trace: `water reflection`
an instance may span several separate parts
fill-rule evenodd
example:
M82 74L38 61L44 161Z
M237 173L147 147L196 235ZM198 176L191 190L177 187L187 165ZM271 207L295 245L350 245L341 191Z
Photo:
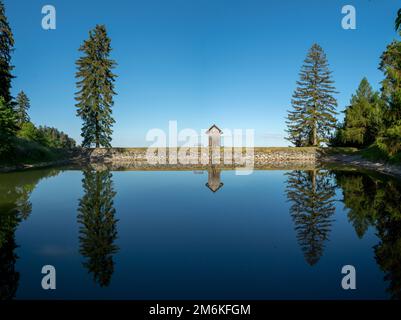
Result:
M221 181L221 169L216 167L217 166L211 166L208 170L208 181L206 184L206 185L211 191L215 193L216 192L223 187L224 184Z
M337 214L345 214L360 240L365 242L370 234L368 230L373 228L379 240L371 249L378 267L383 271L385 284L389 297L401 300L401 182L379 175L354 171L345 171L317 169L308 171L297 170L286 173L285 180L285 195L290 205L289 209L298 243L295 250L301 250L308 265L315 266L323 255L333 227L334 215L337 206ZM82 188L83 194L78 204L78 216L80 253L84 259L83 265L99 288L110 286L115 267L116 255L119 250L116 244L118 224L114 202L116 194L112 173L106 170L96 171L92 169L83 170ZM57 175L60 171L55 169L31 171L0 175L0 300L13 299L16 295L21 276L16 268L17 259L16 249L21 242L20 233L17 240L15 234L20 222L29 218L36 202L31 203L30 196L41 179ZM208 179L206 185L212 192L218 192L224 185L221 179L221 169L213 166L208 169ZM262 183L256 187L261 188L271 181L258 177L257 181ZM227 173L226 180L234 184L236 180ZM77 209L77 204L73 203L67 214ZM196 186L204 190L204 182ZM219 205L221 196L213 200ZM234 209L233 213L244 214ZM19 254L24 254L24 250L18 250ZM288 237L286 233L279 237ZM230 194L230 187L225 193ZM277 202L285 208L284 203ZM46 200L40 199L45 205ZM74 180L78 185L80 180ZM82 271L80 263L78 269ZM130 206L130 202L124 204Z
M110 284L112 275L114 271L114 266L113 255L118 252L118 248L114 243L117 237L117 221L115 217L116 211L114 207L114 198L116 194L113 187L112 174L108 171L96 171L88 169L84 171L84 178L82 182L84 193L83 197L79 200L78 217L78 222L81 226L79 239L80 243L80 252L87 260L82 264L93 276L94 281L102 287L106 287Z
M363 237L369 226L375 227L380 241L374 248L375 258L379 266L385 274L384 280L388 283L388 292L393 299L401 299L401 189L401 182L391 179L387 179L381 176L364 175L354 172L348 172L338 171L334 173L338 184L341 188L343 193L343 201L346 207L349 208L348 217L359 237Z
M298 242L304 254L305 259L310 266L315 265L319 260L323 254L325 243L329 238L331 227L333 221L332 216L335 211L335 185L329 172L325 170L312 170L308 171L294 171L287 173L286 192L288 200L291 204L290 211L295 227Z
M32 210L32 205L29 200L30 195L40 180L47 177L51 177L58 174L59 170L53 169L45 170L13 173L0 175L0 300L9 300L15 297L17 290L20 276L15 267L18 257L15 253L15 249L18 247L15 240L15 233L20 222L28 218Z

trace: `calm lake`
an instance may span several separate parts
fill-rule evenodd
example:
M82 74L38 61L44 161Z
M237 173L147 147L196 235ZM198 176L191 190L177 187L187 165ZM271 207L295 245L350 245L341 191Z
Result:
M349 170L277 171L259 170L248 176L237 176L234 171L207 170L200 171L101 171L51 168L40 170L0 174L0 299L323 299L388 299L401 297L401 182L380 175ZM43 290L41 286L43 265L52 265L56 268L57 290ZM353 265L356 270L356 290L342 290L343 265Z

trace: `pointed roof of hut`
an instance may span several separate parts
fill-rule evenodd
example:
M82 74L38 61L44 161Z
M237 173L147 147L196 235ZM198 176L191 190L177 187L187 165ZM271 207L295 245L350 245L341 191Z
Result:
M207 135L213 128L216 128L219 132L221 134L224 132L218 127L214 124L206 131Z

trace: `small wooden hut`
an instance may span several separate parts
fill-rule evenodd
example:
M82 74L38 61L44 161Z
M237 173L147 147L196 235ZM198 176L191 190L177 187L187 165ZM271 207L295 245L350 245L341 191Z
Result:
M223 133L221 129L219 128L214 124L206 131L206 135L207 133L209 137L209 147L212 148L220 148L221 144L221 136Z

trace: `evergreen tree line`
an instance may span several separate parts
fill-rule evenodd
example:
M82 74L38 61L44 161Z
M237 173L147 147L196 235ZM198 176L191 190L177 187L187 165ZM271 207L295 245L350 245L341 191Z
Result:
M343 123L337 123L337 109L336 90L325 52L319 44L313 44L308 53L300 72L299 79L291 101L292 107L287 116L287 139L297 147L326 145L337 146L351 146L362 148L373 146L389 157L401 158L401 41L395 39L382 54L379 68L384 74L380 92L374 92L366 78L362 79L359 87L346 109ZM113 73L116 63L110 56L112 50L110 38L104 25L98 25L89 32L89 36L78 49L83 54L76 62L77 70L76 75L77 83L76 102L77 114L83 121L81 133L83 147L111 147L114 120L112 114L115 92L114 83L117 76ZM0 37L0 137L1 141L0 154L5 154L10 151L13 138L24 124L29 122L27 111L29 100L22 91L14 101L10 93L12 74L11 56L14 45L14 39L4 11L4 4L0 1L0 27L2 31ZM401 9L395 22L396 31L400 33ZM65 141L52 143L54 145L65 145ZM61 134L55 136L65 137Z
M15 157L17 152L18 147L21 143L21 139L30 141L34 141L45 147L60 149L70 149L75 147L75 141L67 136L65 133L61 132L54 128L43 127L41 126L37 128L30 120L28 112L30 105L30 100L23 90L15 98L11 95L12 79L15 77L11 74L14 67L11 62L12 54L14 50L14 37L5 13L5 7L2 1L0 0L0 161L9 161Z
M327 58L322 48L315 43L309 51L300 72L300 79L297 83L297 87L292 97L292 109L288 111L287 122L287 139L297 147L326 145L335 146L347 146L361 148L371 147L378 151L387 158L401 159L401 41L395 39L386 49L382 55L379 68L384 74L384 79L381 83L381 91L377 92L373 90L367 79L363 78L356 92L351 98L350 104L344 111L345 115L343 123L338 123L336 117L337 102L335 98L336 92L329 68ZM395 24L396 31L401 35L401 10L400 8Z

